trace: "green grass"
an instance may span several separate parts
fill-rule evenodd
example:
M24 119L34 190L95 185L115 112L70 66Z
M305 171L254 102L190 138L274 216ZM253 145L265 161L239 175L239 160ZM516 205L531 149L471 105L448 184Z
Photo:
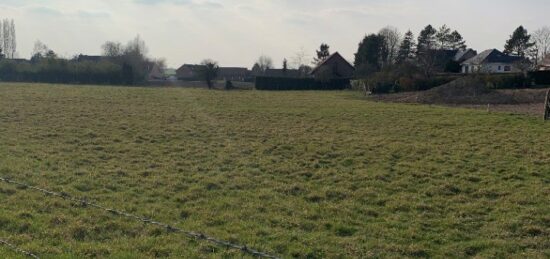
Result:
M352 92L306 92L212 91L197 89L163 89L17 84L0 84L0 175L42 187L65 192L184 228L241 243L288 258L411 257L550 257L550 124L533 117L451 108L369 102ZM215 258L244 256L238 251L228 250L149 226L0 182L0 236L45 258L111 257L116 258L158 257ZM17 256L4 247L0 247L0 258Z

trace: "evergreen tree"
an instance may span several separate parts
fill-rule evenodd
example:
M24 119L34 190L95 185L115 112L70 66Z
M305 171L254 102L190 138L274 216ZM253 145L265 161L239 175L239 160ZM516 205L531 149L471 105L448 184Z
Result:
M415 43L414 34L409 30L405 35L399 49L397 59L397 63L400 64L404 62L413 58L414 58L415 48Z
M324 43L322 45L321 43L320 49L316 51L316 58L314 58L314 64L317 65L325 61L330 55L330 46Z
M365 74L372 72L380 71L383 61L388 52L385 49L384 39L382 36L375 34L367 35L359 45L357 53L355 55L355 61L354 63L355 67L362 71L365 71Z
M459 32L455 30L450 34L449 41L449 46L450 48L455 50L460 49L466 49L467 47L466 43L462 36Z
M436 39L437 32L431 25L427 25L421 32L418 38L417 49L417 53L421 53L426 51L435 49L437 44L436 43L437 37Z
M417 61L425 76L429 78L433 73L435 69L438 58L437 41L437 32L431 25L427 25L421 32L418 38L417 51Z
M450 49L451 33L451 29L446 25L442 25L444 26L440 27L436 34L436 37L439 49Z
M286 74L288 70L288 62L286 58L283 60L283 69L282 67L283 74L287 75Z
M519 26L513 33L507 41L505 47L504 53L509 54L513 54L518 56L523 57L527 54L529 49L533 47L536 44L533 42L531 42L531 36L528 32L523 26Z

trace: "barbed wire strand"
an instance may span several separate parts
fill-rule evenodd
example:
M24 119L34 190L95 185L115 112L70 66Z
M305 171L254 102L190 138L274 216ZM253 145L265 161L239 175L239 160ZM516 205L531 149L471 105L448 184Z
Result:
M3 239L0 239L0 244L5 246L14 251L18 253L20 253L31 258L39 259L40 258L36 255L28 251L22 249L13 244L8 242Z
M76 198L64 192L56 192L8 179L9 178L0 177L0 181L40 192L46 195L62 198L62 199L78 203L85 207L90 207L100 209L115 215L140 221L147 224L159 226L171 232L180 233L188 237L200 240L204 240L211 243L228 248L242 251L242 252L256 257L278 259L281 257L276 256L250 248L245 245L236 244L209 236L199 232L187 231L177 227L151 219L131 214L118 209L108 208L98 204L81 199Z

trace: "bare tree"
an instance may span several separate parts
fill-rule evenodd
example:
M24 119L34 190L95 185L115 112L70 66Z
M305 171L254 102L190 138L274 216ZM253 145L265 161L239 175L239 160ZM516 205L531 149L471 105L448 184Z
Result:
M201 62L202 67L200 69L199 73L202 78L207 84L209 89L213 89L213 80L217 77L219 69L218 63L210 59L205 59L205 60Z
M31 61L35 61L40 59L46 57L50 50L46 45L39 40L37 40L34 45L33 52L32 50L31 57Z
M9 58L9 53L11 52L10 39L10 27L9 29L10 23L8 19L4 19L2 23L2 41L3 48L7 58Z
M259 70L259 72L263 74L264 72L265 74L266 70L273 68L273 59L267 56L263 55L259 57L255 65Z
M12 59L16 57L17 47L16 37L15 24L14 20L12 19L10 23L10 50L9 55Z
M109 42L104 43L101 48L102 48L102 55L108 57L118 57L123 55L124 49L124 48L121 43L108 41Z
M307 64L312 64L312 59L311 57L305 49L304 47L301 47L295 54L292 58L291 61L293 68L298 69L301 77L307 77L313 69Z
M384 61L383 62L383 66L391 65L395 63L398 55L400 44L402 39L402 35L397 28L391 26L387 26L379 31L379 35L383 37L384 41L385 48L388 52Z
M532 36L535 42L536 49L538 50L538 57L537 57L539 61L545 58L549 55L550 55L550 27L546 26L543 27L535 31Z

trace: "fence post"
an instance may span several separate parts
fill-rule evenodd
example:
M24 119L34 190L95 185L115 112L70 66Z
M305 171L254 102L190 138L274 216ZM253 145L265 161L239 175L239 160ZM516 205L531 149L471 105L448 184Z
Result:
M544 120L550 120L550 89L549 89L546 95L545 101L544 112Z

